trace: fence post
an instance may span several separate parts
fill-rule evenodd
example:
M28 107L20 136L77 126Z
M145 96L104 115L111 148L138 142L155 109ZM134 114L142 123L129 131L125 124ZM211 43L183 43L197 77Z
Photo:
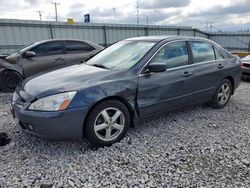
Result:
M53 33L52 24L49 24L50 36L52 40L54 38Z
M148 27L149 26L145 27L145 31L147 37L149 33L148 32Z
M104 46L107 47L107 29L105 25L103 27L104 41Z
M177 28L177 35L180 35L180 28Z
M193 31L194 33L193 35L195 38L196 34L196 29L194 29Z
M250 40L249 38L248 48L248 52L250 52Z

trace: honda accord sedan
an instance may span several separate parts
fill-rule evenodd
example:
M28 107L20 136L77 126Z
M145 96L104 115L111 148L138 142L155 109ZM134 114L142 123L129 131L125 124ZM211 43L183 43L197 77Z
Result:
M85 135L94 146L105 146L121 140L130 126L135 126L140 122L175 109L194 104L207 103L216 108L222 108L227 104L240 82L241 76L240 62L220 46L212 41L201 38L174 36L156 36L154 37L144 37L132 38L120 41L112 45L89 60L84 64L72 66L54 71L25 80L14 94L12 103L13 115L17 118L22 129L28 133L41 137L59 139L80 139Z

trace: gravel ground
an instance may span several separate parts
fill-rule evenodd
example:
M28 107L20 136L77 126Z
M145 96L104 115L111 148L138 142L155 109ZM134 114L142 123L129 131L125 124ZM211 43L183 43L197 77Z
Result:
M129 131L126 138L110 147L96 149L91 147L87 141L75 142L71 141L63 142L48 141L31 137L22 132L10 115L9 111L10 95L6 94L0 94L0 132L6 132L11 140L6 146L0 146L0 187L117 187L250 187L250 83L243 82L238 89L228 105L223 109L216 110L205 105L193 107L177 111L144 123Z

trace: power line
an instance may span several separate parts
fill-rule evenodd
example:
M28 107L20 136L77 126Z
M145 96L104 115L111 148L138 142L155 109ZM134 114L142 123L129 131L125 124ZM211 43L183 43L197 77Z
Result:
M60 5L60 3L54 2L55 3L51 2L51 4L54 4L55 8L55 15L56 23L58 21L57 12L57 5Z

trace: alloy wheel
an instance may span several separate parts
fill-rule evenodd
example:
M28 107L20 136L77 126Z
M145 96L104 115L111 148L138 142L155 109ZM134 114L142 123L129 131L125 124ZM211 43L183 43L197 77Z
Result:
M124 115L119 109L115 108L105 108L105 109L101 111L95 119L94 128L95 133L98 138L104 141L111 141L117 138L122 132L124 128L125 124L125 119Z
M223 104L227 103L228 99L229 99L231 90L230 91L230 86L229 84L225 82L226 83L223 83L219 90L218 95L218 101L221 105L225 105Z

